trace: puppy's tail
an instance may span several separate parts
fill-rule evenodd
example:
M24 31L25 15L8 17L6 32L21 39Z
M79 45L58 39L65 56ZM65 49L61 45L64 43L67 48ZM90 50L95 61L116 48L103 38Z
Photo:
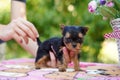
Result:
M38 46L42 43L41 42L38 36L37 38L37 42Z

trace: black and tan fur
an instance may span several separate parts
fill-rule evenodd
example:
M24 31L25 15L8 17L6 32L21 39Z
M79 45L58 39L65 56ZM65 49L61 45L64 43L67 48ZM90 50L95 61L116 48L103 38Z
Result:
M72 62L73 60L74 66L75 71L79 71L80 70L79 63L79 57L80 53L79 53L81 49L81 44L82 46L84 36L88 30L88 28L87 27L77 26L67 26L61 25L62 32L62 36L61 38L57 37L54 37L43 42L39 42L41 41L38 39L37 39L39 47L37 53L36 59L35 61L35 65L36 69L42 68L45 67L50 67L47 64L48 61L50 61L50 55L49 53L50 51L53 52L58 62L58 66L57 66L61 72L66 71L66 70L68 63L65 59L64 57L62 48L65 47L67 48L68 52L73 52L75 54L70 55L72 54L70 53L69 56L71 60Z

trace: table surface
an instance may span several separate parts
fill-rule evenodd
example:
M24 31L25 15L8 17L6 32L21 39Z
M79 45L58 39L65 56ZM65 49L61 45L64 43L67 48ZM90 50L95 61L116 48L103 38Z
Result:
M73 67L73 63L71 63L68 65L69 67L67 70L67 72L59 72L57 68L48 68L36 70L34 67L34 59L30 59L24 58L25 59L21 58L23 59L15 59L2 61L0 64L0 80L120 80L120 67L116 64L108 64L96 63L84 62L80 62L80 67L87 72L78 71L80 72L75 72L73 68L71 67Z

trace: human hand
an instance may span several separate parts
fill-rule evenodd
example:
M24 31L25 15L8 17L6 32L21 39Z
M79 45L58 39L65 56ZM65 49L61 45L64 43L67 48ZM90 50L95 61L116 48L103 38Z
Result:
M51 60L51 62L48 62L48 65L52 67L57 67L57 63L58 63L53 52L49 52ZM69 53L73 54L73 52L68 52L67 48L65 47L63 47L63 54L65 59L67 63L70 63L71 62L69 54L71 54Z
M27 44L28 42L28 38L30 38L34 41L37 39L35 38L39 36L37 31L33 24L26 20L21 18L18 18L13 20L7 25L4 25L4 27L1 27L0 30L0 37L3 41L7 41L13 39L14 39L18 42L22 43L23 41L24 40Z

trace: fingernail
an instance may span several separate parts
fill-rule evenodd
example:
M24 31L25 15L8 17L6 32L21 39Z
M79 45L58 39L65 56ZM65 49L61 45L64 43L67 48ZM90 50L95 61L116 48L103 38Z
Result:
M35 39L32 40L35 41L36 41L36 37Z
M39 33L38 35L35 37L39 37Z
M39 33L37 31L36 36L37 37L39 37Z
M21 38L20 43L23 43L22 39Z
M28 44L28 41L25 41L26 44Z

